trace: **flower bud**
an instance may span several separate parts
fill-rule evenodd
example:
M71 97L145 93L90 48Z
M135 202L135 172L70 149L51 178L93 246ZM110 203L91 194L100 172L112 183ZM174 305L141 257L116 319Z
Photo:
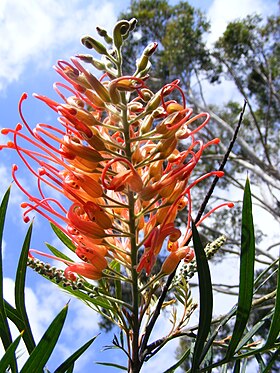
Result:
M86 35L87 36L82 37L81 41L83 45L89 49L93 49L98 53L107 55L108 53L107 48L101 43L95 39L90 36Z
M187 257L187 262L191 261L194 256L193 250L192 250L188 247L184 247L176 251L172 251L168 257L167 257L162 265L161 272L164 274L170 274L174 271L181 260Z
M125 20L118 21L114 28L113 33L113 41L116 48L118 49L122 46L123 42L123 37L128 33L130 29L130 25L129 21Z
M89 99L95 108L99 109L103 109L105 108L105 104L103 100L96 94L94 93L92 89L86 89L85 93L84 91L85 96Z
M146 106L145 111L148 113L157 109L161 102L161 95L158 93L156 93L149 101Z
M97 26L96 29L98 33L101 37L103 37L106 42L106 43L111 44L112 44L113 40L108 34L106 30L102 28Z
M94 58L90 55L82 54L77 55L75 56L84 62L87 63L91 63L97 70L104 71L106 70L106 67L104 63Z
M99 97L105 102L110 102L110 97L108 92L104 85L93 75L89 73L88 73L86 77L90 85L96 92Z
M144 50L140 58L138 59L136 64L137 68L137 73L144 71L148 71L146 69L149 63L149 57L153 54L156 49L158 44L156 43L150 43Z

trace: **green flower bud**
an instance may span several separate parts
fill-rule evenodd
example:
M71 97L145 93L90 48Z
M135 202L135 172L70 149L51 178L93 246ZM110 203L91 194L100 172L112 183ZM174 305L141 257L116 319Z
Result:
M134 30L136 26L138 21L137 20L136 18L133 18L129 21L130 25L130 29L129 30L130 32Z
M106 43L111 44L112 44L113 40L108 34L106 30L100 27L96 27L96 29L98 33L101 37L103 37L106 42Z
M161 102L161 97L160 93L156 93L149 101L146 106L146 108L145 110L147 113L153 111L153 110L157 109Z
M105 102L111 102L109 94L107 90L104 86L94 75L90 74L89 73L86 77L88 81L88 82L91 86L96 92L99 97Z
M90 36L84 36L81 40L82 44L89 49L93 49L100 54L104 54L107 55L108 53L106 47L101 43L95 39Z
M117 23L114 28L113 33L113 39L115 47L118 49L122 46L123 42L123 37L128 33L130 29L130 25L129 21L123 20L122 20L118 22Z
M137 68L136 75L140 74L142 77L148 71L151 65L149 59L149 58L155 51L158 45L157 43L150 43L144 50L141 56L137 61L136 64Z
M75 56L80 59L84 62L86 63L90 63L97 69L101 71L105 71L106 69L106 68L105 64L98 60L94 58L90 55L84 54L80 54Z

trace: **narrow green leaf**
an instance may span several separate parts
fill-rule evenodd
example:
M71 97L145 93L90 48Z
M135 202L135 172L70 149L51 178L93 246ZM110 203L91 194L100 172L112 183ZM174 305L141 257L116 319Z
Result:
M263 358L261 354L256 354L255 357L256 361L257 360L259 367L259 371L262 372L263 372L266 366L266 363Z
M279 266L280 258L278 258L275 260L266 267L258 276L255 280L254 283L255 291L254 289L254 294L256 294L261 288L269 279L269 278L273 276L274 274L278 269L278 267L274 272L273 269L278 263ZM263 281L263 277L271 271L272 269L272 271L267 278L266 276Z
M272 357L268 363L265 368L262 372L263 373L270 373L272 370L272 368L279 357L280 353L280 348L278 348L274 353Z
M115 297L118 299L122 299L122 290L121 281L117 279L114 281L115 285ZM114 270L118 272L119 274L120 270L120 263L117 263L115 266Z
M73 373L74 371L74 362L71 367L68 369L66 373Z
M89 306L98 308L99 307L104 308L109 310L113 310L114 308L109 301L105 299L102 295L98 296L92 297L84 291L77 289L74 290L70 285L66 287L65 287L63 282L58 283L56 279L55 278L51 278L44 274L40 274L40 275L61 288L62 290L83 301Z
M272 312L270 312L270 313L266 315L260 320L252 327L249 330L241 339L238 345L236 350L238 351L249 342L253 342L252 337L258 334L258 330L268 321L266 320L271 320Z
M20 316L18 311L5 300L4 299L5 311L8 319L12 321L20 332L23 330L24 330L24 323L21 317Z
M221 373L227 373L228 371L227 367L228 369L228 364L223 364L222 366Z
M226 355L226 359L230 359L234 354L242 336L248 320L252 304L254 285L254 273L255 251L255 241L252 208L251 194L249 180L247 179L245 186L244 192L242 214L241 245L240 267L239 282L239 294L236 315L236 319L233 332Z
M54 349L64 324L67 313L68 306L66 305L55 318L50 325L35 348L22 368L21 373L40 372L42 371Z
M75 252L76 248L75 246L69 237L62 232L59 228L52 223L50 223L52 229L56 235L60 240L63 243L72 251Z
M199 322L197 336L194 348L193 358L191 372L196 372L203 358L202 353L205 342L210 331L211 321L212 320L213 302L212 285L210 272L208 262L198 233L195 225L193 222L192 229L194 250L195 252L197 265L199 288L200 299L199 316Z
M23 338L24 342L29 353L31 353L35 347L35 342L32 333L25 305L25 285L27 264L28 253L29 251L32 232L32 223L29 227L25 237L20 256L18 264L15 282L15 301L16 309L20 318L21 318L24 324L24 328L25 334L24 332Z
M54 255L59 258L72 262L74 261L68 257L68 256L64 254L53 246L46 242L45 243L45 244L52 253Z
M237 360L234 365L233 373L240 373L241 363L240 365L240 360Z
M10 345L3 356L0 361L0 372L4 372L9 369L7 368L13 364L14 364L15 358L15 352L17 348L19 343L22 336L22 332Z
M171 373L175 372L176 369L179 368L182 363L189 357L190 353L191 350L189 349L187 350L186 350L179 360L179 361L163 372L164 373Z
M280 262L279 260L278 268L277 287L275 303L274 312L268 335L265 346L268 347L274 344L280 332L280 316L279 318L280 312Z
M101 365L113 367L121 370L127 371L127 367L119 365L114 363L100 362L96 362L96 364Z
M84 352L93 342L97 337L96 335L95 337L94 337L86 343L73 354L58 367L54 372L55 373L65 373L70 369L73 367L74 369L74 364L75 362Z
M2 200L0 207L0 336L5 350L7 350L12 342L11 334L6 315L4 299L3 292L3 273L2 252L2 248L3 234L6 215L10 193L10 187L5 194ZM15 366L12 368L16 369Z

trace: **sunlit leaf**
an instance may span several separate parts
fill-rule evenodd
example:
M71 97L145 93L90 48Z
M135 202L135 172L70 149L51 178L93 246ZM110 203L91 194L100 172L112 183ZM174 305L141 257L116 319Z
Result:
M117 280L114 280L115 288L115 297L118 299L122 299L122 288L121 281L119 279L115 279ZM120 263L116 263L115 267L114 265L114 270L119 273L120 271Z
M163 372L164 373L171 373L175 372L175 370L181 366L188 357L189 357L190 353L191 350L189 349L187 350L186 350L179 360L179 361Z
M7 350L12 343L12 339L8 322L6 315L5 305L3 295L3 278L2 255L2 250L3 234L6 214L10 193L10 187L5 194L2 200L0 208L0 335L3 345L4 349ZM14 355L14 359L11 364L14 371L17 371L16 361Z
M100 365L113 367L124 371L127 371L127 367L119 365L114 363L101 362L97 362L95 363Z
M18 314L22 321L24 325L24 332L23 339L27 348L30 354L35 347L35 342L32 333L25 305L25 284L27 263L28 253L30 247L30 243L32 232L32 223L28 230L22 247L21 254L19 260L18 265L15 282L15 303Z
M19 343L22 336L22 334L20 334L10 345L3 356L0 361L0 370L1 372L5 372L8 368L10 366L14 364L15 354L15 352L17 348Z
M75 246L68 236L67 236L56 226L52 223L50 223L52 229L56 235L60 240L62 242L72 251L75 252L76 248Z
M19 331L25 330L24 329L24 323L21 317L20 316L18 311L5 300L4 299L5 310L7 317L10 320L14 323Z
M22 368L21 373L40 372L42 371L53 351L55 347L60 334L64 324L67 313L68 306L65 306L55 318L48 328L35 348Z
M239 294L236 315L236 319L232 335L226 355L226 359L230 359L235 353L246 326L250 312L252 303L254 286L254 273L255 251L255 241L252 208L251 194L249 180L247 179L245 186L244 192L242 214L241 248L240 262L239 287Z
M46 242L45 243L45 244L52 253L54 255L59 258L72 262L74 261L68 257L68 256L64 254L53 246Z
M93 342L96 338L98 336L95 336L81 347L73 354L58 367L54 372L55 373L64 373L69 372L69 369L74 369L74 364L75 362L86 350Z

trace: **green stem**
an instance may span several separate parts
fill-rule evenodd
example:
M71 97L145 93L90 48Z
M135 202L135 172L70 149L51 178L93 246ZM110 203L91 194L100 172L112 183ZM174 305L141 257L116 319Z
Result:
M136 239L136 226L135 205L135 201L134 194L131 190L128 193L129 219L128 223L130 236L131 254L131 269L132 289L131 287L132 295L132 330L131 355L131 359L129 362L129 367L128 371L131 373L136 373L140 372L141 365L139 358L139 327L140 329L139 320L139 303L138 280L138 274L136 270L137 262L137 255L138 249ZM130 140L129 125L127 115L127 105L126 109L122 111L122 121L124 132L126 157L131 161L132 157L132 154L130 146ZM124 93L122 93L122 102L126 104L126 98Z

